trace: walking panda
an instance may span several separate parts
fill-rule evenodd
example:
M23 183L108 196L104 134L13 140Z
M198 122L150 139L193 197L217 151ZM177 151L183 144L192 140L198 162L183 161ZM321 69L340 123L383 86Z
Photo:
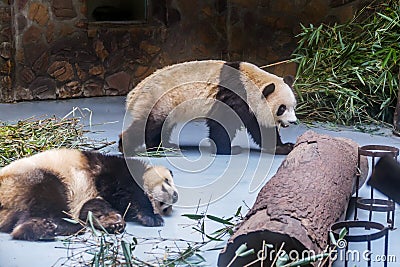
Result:
M39 153L33 156L17 160L6 166L0 170L0 231L10 233L14 239L29 240L49 240L58 235L71 235L82 229L81 224L74 224L63 219L69 217L86 221L90 210L99 223L110 233L115 233L123 231L125 227L125 221L137 221L146 226L159 226L163 224L162 216L171 212L171 205L177 201L178 195L170 170L161 166L150 166L137 159L125 159L121 157L105 155L99 153L82 151L70 149L56 149ZM94 227L102 228L98 224Z
M133 120L129 127L120 135L119 150L125 154L130 154L144 144L149 148L158 147L161 142L164 147L168 146L169 136L176 123L185 122L198 118L205 118L209 129L209 137L216 144L217 154L231 154L231 141L234 137L237 130L244 126L255 142L261 149L279 154L287 154L294 148L292 143L282 143L279 133L279 126L286 127L297 121L295 111L296 101L292 88L294 80L292 76L282 78L264 71L251 63L243 62L229 62L213 60L187 62L173 65L157 71L140 82L127 96L126 109L132 116Z

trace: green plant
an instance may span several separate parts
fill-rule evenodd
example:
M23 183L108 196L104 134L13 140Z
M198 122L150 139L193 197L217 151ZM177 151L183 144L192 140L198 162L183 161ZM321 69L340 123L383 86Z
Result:
M79 223L85 227L87 233L82 236L82 231L70 237L61 239L67 252L67 256L58 260L54 265L83 266L128 266L172 267L179 266L209 266L201 253L210 250L220 249L223 247L215 247L215 243L223 243L227 237L232 235L236 226L243 220L240 206L232 217L225 218L207 214L207 210L201 213L181 215L194 222L187 225L196 232L201 233L201 240L195 241L178 238L176 239L159 237L138 237L125 232L118 235L108 233L104 228L97 230L94 226L97 219L89 212L87 221L84 222L66 218L70 223ZM344 228L340 232L336 241L333 233L329 233L332 246L327 246L326 250L319 254L291 261L284 249L285 243L282 243L276 254L271 266L276 267L294 267L307 265L314 262L318 262L318 267L322 267L337 249L338 241L344 238L348 231ZM150 243L157 252L152 255L153 259L142 259L135 255L135 251L138 247ZM246 244L242 244L236 251L228 266L233 266L237 258L246 257L255 253L255 249L249 249ZM212 223L218 225L218 229L210 233L205 229ZM262 257L244 266L251 266L259 261L262 267L264 263L264 254ZM274 246L264 241L261 250L264 253L264 248L272 249ZM211 249L208 245L213 244Z
M178 239L164 238L160 236L156 237L142 237L134 236L126 232L118 235L110 234L104 229L97 229L94 227L96 218L89 212L87 222L80 222L67 218L64 219L72 223L79 223L85 226L86 234L78 233L69 237L60 239L64 245L62 248L67 250L67 256L58 260L54 265L83 266L157 266L165 267L184 266L202 266L206 265L206 260L202 257L201 253L207 250L206 246L211 243L224 241L223 237L233 233L233 229L242 218L241 207L236 210L235 215L228 218L222 218L204 213L200 214L187 214L181 215L195 222L189 225L193 230L201 234L201 240L197 241ZM153 248L157 251L151 260L143 260L135 255L135 250L140 246L149 244L153 244ZM212 222L223 227L211 233L206 233L206 223Z
M80 118L73 115L74 110L62 118L54 116L31 117L14 123L4 122L0 122L0 166L4 166L17 159L38 153L49 149L65 147L68 148L91 149L98 150L114 143L104 140L90 139L84 135L89 132L81 122ZM90 123L90 129L93 127Z
M385 3L372 4L364 9L350 22L343 24L327 25L323 24L317 27L311 25L307 27L302 25L302 32L298 35L299 39L298 46L293 55L293 61L298 63L297 79L295 87L299 102L297 112L301 119L306 120L328 121L346 125L361 123L382 122L392 123L394 108L397 98L400 49L400 5L398 1L390 0Z
M79 120L75 118L59 119L55 117L43 118L37 118L34 117L19 121L15 124L1 123L0 130L0 165L3 166L14 160L52 148L67 147L77 147L83 134L83 127L79 124Z
M93 266L97 267L128 266L157 266L145 262L135 257L132 253L135 249L139 241L134 237L132 237L130 242L124 234L120 235L110 234L103 228L97 230L94 226L96 221L97 225L101 225L89 210L87 222L78 221L67 218L64 219L71 223L78 223L85 227L87 233L83 236L82 230L74 235L61 239L65 248L67 249L67 256L64 258L60 258L54 265L61 263L61 266L67 265L72 266Z

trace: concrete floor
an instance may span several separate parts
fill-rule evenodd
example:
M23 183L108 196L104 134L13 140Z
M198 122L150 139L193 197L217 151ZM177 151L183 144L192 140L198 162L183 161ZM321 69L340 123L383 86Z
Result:
M127 227L128 233L140 238L158 237L180 239L176 243L186 244L180 240L201 240L200 235L191 229L192 221L180 215L187 213L206 212L213 215L231 217L240 205L246 213L246 205L252 207L260 187L274 174L285 156L266 156L254 151L233 156L215 156L207 155L207 150L201 157L197 151L187 151L185 157L155 158L150 159L151 163L165 165L173 170L175 177L175 183L180 187L180 199L176 206L172 215L166 218L164 227L148 228L130 222ZM123 127L124 109L124 97L108 97L57 101L27 102L15 104L0 104L0 121L15 121L33 116L54 115L61 117L71 112L74 107L82 110L74 112L76 116L87 115L81 120L87 125L91 123L91 130L95 132L88 135L92 138L103 139L110 141L117 141L118 135ZM8 234L0 233L0 267L19 266L60 266L65 258L72 252L65 249L62 242L28 242L11 240ZM393 137L388 129L383 129L380 134L372 135L349 129L328 128L326 125L313 128L316 132L353 139L361 145L372 144L382 144L400 147L400 138ZM189 144L199 142L206 136L206 129L203 123L195 123L190 126L184 128L181 134L184 143ZM392 230L389 236L389 254L394 256L388 266L392 267L400 266L400 230ZM295 142L297 137L309 129L306 125L302 124L281 130L282 140ZM138 257L152 260L155 255L151 252L164 251L156 248L151 242L145 242L140 244L134 252ZM207 266L216 266L219 250L211 250L202 254L207 261ZM377 241L372 243L373 256L383 255L383 241ZM242 146L247 143L246 134L242 131L233 143ZM206 231L210 233L221 226L209 221L206 225ZM105 148L105 153L117 153L117 145ZM368 197L370 189L365 185L360 192L361 196ZM363 251L367 248L359 244L351 245L350 249ZM400 209L396 205L396 225L400 226ZM224 242L214 242L206 248L223 247ZM366 261L352 263L348 266L367 266ZM376 215L375 220L384 221L383 215ZM374 262L372 266L383 266L382 263ZM160 243L159 248L164 247L166 243ZM343 266L343 263L335 263L335 266ZM76 265L68 262L67 266ZM236 181L233 177L239 177ZM200 207L196 207L200 203Z

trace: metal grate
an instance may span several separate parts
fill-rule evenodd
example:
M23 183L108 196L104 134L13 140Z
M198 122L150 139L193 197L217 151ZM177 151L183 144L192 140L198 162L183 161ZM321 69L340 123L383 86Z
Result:
M368 221L372 221L373 212L387 212L387 222L390 229L394 229L395 204L393 200L389 199L386 200L382 199L376 199L374 196L374 189L375 188L371 187L370 192L370 198L368 199L359 197L359 184L360 174L358 174L356 182L356 202L355 207L354 220L358 220L358 209L368 210L369 212ZM361 156L371 157L372 163L372 173L374 173L376 161L376 159L384 156L388 156L392 157L397 160L399 153L399 149L395 147L382 145L367 145L358 148L358 167L360 167ZM385 179L385 177L381 177L378 179Z
M348 231L352 228L362 228L366 231L373 229L377 230L372 233L368 234L364 234L354 235L349 234L344 237L345 242L341 242L344 240L338 240L337 243L342 245L338 248L344 250L344 255L346 255L344 260L345 267L349 266L348 265L348 260L349 243L356 242L367 242L367 250L371 252L372 250L372 241L377 240L384 237L384 256L386 260L388 257L388 246L389 228L379 223L367 221L345 221L336 223L331 226L331 231L337 239L339 236L339 232L345 227ZM371 258L368 258L367 263L369 267L371 266L372 262ZM383 266L387 267L387 260L383 261Z

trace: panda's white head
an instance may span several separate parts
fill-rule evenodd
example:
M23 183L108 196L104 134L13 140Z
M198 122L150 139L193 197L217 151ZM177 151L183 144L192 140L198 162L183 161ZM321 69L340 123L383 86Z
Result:
M266 85L263 89L263 95L268 103L275 121L276 126L288 127L291 124L297 123L297 118L295 113L295 109L297 104L292 88L295 79L291 76L285 76L284 78L280 78Z
M143 176L144 190L148 196L153 206L154 212L163 215L169 215L172 211L172 204L176 203L178 199L178 192L175 186L173 179L173 175L171 171L163 166L152 166L147 168Z
M245 62L240 63L240 70L244 73L246 77L243 81L247 86L249 88L253 88L254 84L258 90L256 94L248 95L248 100L251 108L256 115L261 125L269 127L274 126L278 126L287 127L291 124L297 122L297 118L295 112L295 108L297 103L292 88L294 81L294 76L286 76L283 78L267 72L259 68L255 65ZM264 111L269 107L270 113ZM247 90L248 93L254 90ZM260 100L260 90L262 94ZM268 107L264 104L266 103Z

